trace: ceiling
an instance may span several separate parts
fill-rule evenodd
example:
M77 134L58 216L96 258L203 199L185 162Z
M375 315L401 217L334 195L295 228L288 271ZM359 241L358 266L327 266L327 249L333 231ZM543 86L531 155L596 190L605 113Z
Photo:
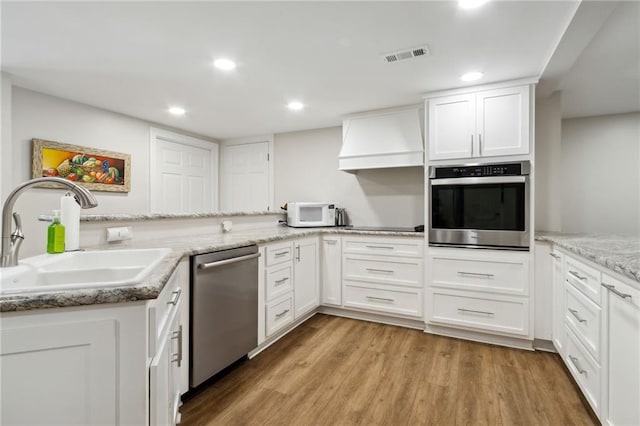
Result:
M624 1L616 4L592 38L568 71L564 74L557 89L561 91L562 118L571 118L640 111L640 2Z
M478 9L462 10L455 1L385 2L1 2L2 70L10 74L15 85L211 137L226 138L292 131L340 125L343 114L421 102L423 93L435 90L541 75L579 4L575 1L492 1ZM383 54L426 44L432 54L396 63L384 63ZM211 67L214 57L230 57L239 63L235 71L225 73ZM484 78L476 83L461 83L459 75L472 70L484 71ZM304 111L289 111L285 105L294 98L306 104ZM175 104L186 108L184 117L169 116L167 109Z

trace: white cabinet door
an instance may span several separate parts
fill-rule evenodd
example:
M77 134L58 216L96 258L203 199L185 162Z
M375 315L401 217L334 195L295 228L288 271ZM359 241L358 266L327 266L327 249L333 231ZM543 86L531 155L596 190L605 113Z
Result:
M428 100L428 133L429 159L433 160L463 158L472 157L475 131L475 94L470 94L434 98Z
M608 324L608 420L610 425L640 425L640 419L640 356L640 291L605 275L603 279L605 286L612 286L606 297L607 302Z
M342 304L341 265L341 237L323 237L322 256L322 304L339 306Z
M319 261L318 238L308 238L296 241L295 245L294 262L294 318L296 319L315 308L319 305Z
M54 325L44 324L1 331L1 346L0 367L2 372L1 389L1 424L69 424L101 425L118 423L117 388L117 371L116 320L74 322Z
M479 92L476 96L476 128L478 140L477 156L484 157L525 154L529 154L529 86L519 86Z
M150 383L150 425L174 425L179 419L178 409L180 404L181 386L181 379L180 375L181 369L185 362L181 348L183 340L182 333L183 329L180 324L180 303L177 308L170 313L170 322L166 333L162 335L159 342L157 355L152 360L149 373Z
M535 256L534 263L535 271L534 294L535 298L534 309L534 338L548 341L552 340L553 296L553 259L550 255L552 250L548 243L535 241Z
M565 298L564 267L564 255L555 249L549 254L552 258L552 290L553 294L552 303L552 340L555 347L559 354L564 355L564 350L566 335L564 324L565 306Z

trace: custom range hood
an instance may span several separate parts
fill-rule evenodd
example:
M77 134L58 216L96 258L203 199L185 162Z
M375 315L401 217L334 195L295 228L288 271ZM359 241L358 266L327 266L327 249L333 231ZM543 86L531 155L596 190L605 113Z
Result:
M424 166L423 125L423 112L422 105L408 106L349 115L343 121L343 142L339 157L339 170L352 171L365 169Z

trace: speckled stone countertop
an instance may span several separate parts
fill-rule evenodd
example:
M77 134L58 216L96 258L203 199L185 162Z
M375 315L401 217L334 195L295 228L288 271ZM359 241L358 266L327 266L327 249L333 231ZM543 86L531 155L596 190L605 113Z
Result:
M115 287L92 289L84 289L36 293L22 293L0 296L0 312L24 311L38 309L137 301L157 298L166 283L183 257L255 244L261 244L300 237L324 234L339 234L408 237L424 238L424 232L358 231L341 228L290 228L282 226L270 226L272 227L242 230L234 230L228 233L213 233L130 243L122 246L97 246L90 249L148 248L161 247L173 249L168 257L158 266L145 283L135 286Z
M572 234L548 232L536 232L536 240L550 242L560 247L634 280L640 282L640 238L631 236L592 234Z

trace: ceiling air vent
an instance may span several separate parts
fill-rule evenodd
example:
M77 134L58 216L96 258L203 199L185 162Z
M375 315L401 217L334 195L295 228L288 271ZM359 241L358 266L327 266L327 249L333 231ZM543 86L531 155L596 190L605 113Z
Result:
M383 55L384 61L388 63L398 62L399 61L413 58L426 55L429 55L429 49L427 45L413 48L391 53Z

